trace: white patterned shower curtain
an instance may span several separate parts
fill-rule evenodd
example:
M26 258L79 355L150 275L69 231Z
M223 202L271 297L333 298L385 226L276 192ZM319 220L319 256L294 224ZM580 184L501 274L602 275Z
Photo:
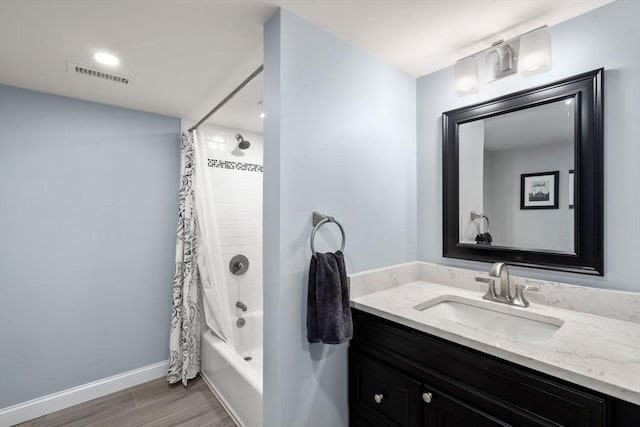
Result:
M179 196L177 237L174 278L173 283L173 304L170 333L170 356L168 374L168 383L176 383L180 381L186 386L188 380L194 378L200 369L201 316L203 312L206 325L221 338L233 345L232 332L232 321L227 286L225 279L212 191L207 172L207 157L205 145L198 142L197 131L188 131L181 134L181 183Z

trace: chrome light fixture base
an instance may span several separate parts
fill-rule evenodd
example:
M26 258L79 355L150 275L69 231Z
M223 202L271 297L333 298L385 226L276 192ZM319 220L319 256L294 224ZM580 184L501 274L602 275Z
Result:
M508 42L499 41L493 44L492 49L487 53L485 58L486 76L486 81L491 82L518 72L518 61L520 44L519 39L516 39Z

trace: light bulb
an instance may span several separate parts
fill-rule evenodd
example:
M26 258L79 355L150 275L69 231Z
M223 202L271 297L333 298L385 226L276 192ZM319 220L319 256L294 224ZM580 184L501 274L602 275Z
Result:
M94 59L100 63L104 65L111 66L115 66L119 64L119 59L113 55L103 52L99 52L94 55Z
M455 91L459 95L466 95L477 92L479 87L478 68L476 57L472 56L457 61L454 66Z
M547 27L544 27L523 35L520 41L520 66L523 76L530 76L551 70L551 44L550 33Z

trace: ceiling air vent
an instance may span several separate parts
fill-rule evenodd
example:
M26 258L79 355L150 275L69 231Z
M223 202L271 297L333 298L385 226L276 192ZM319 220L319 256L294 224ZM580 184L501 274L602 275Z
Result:
M105 72L101 70L76 63L68 62L68 71L84 75L98 78L122 84L127 85L131 84L133 80L131 77L123 75L112 73Z

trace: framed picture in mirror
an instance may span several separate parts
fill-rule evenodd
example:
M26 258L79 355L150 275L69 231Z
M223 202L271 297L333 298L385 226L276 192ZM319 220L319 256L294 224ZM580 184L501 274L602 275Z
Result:
M559 170L552 172L548 172L521 174L520 209L558 209L559 183Z
M574 203L574 188L575 184L574 179L574 175L575 171L572 169L573 170L569 170L569 180L568 185L569 197L568 195L569 201L569 209L573 209L575 208Z

